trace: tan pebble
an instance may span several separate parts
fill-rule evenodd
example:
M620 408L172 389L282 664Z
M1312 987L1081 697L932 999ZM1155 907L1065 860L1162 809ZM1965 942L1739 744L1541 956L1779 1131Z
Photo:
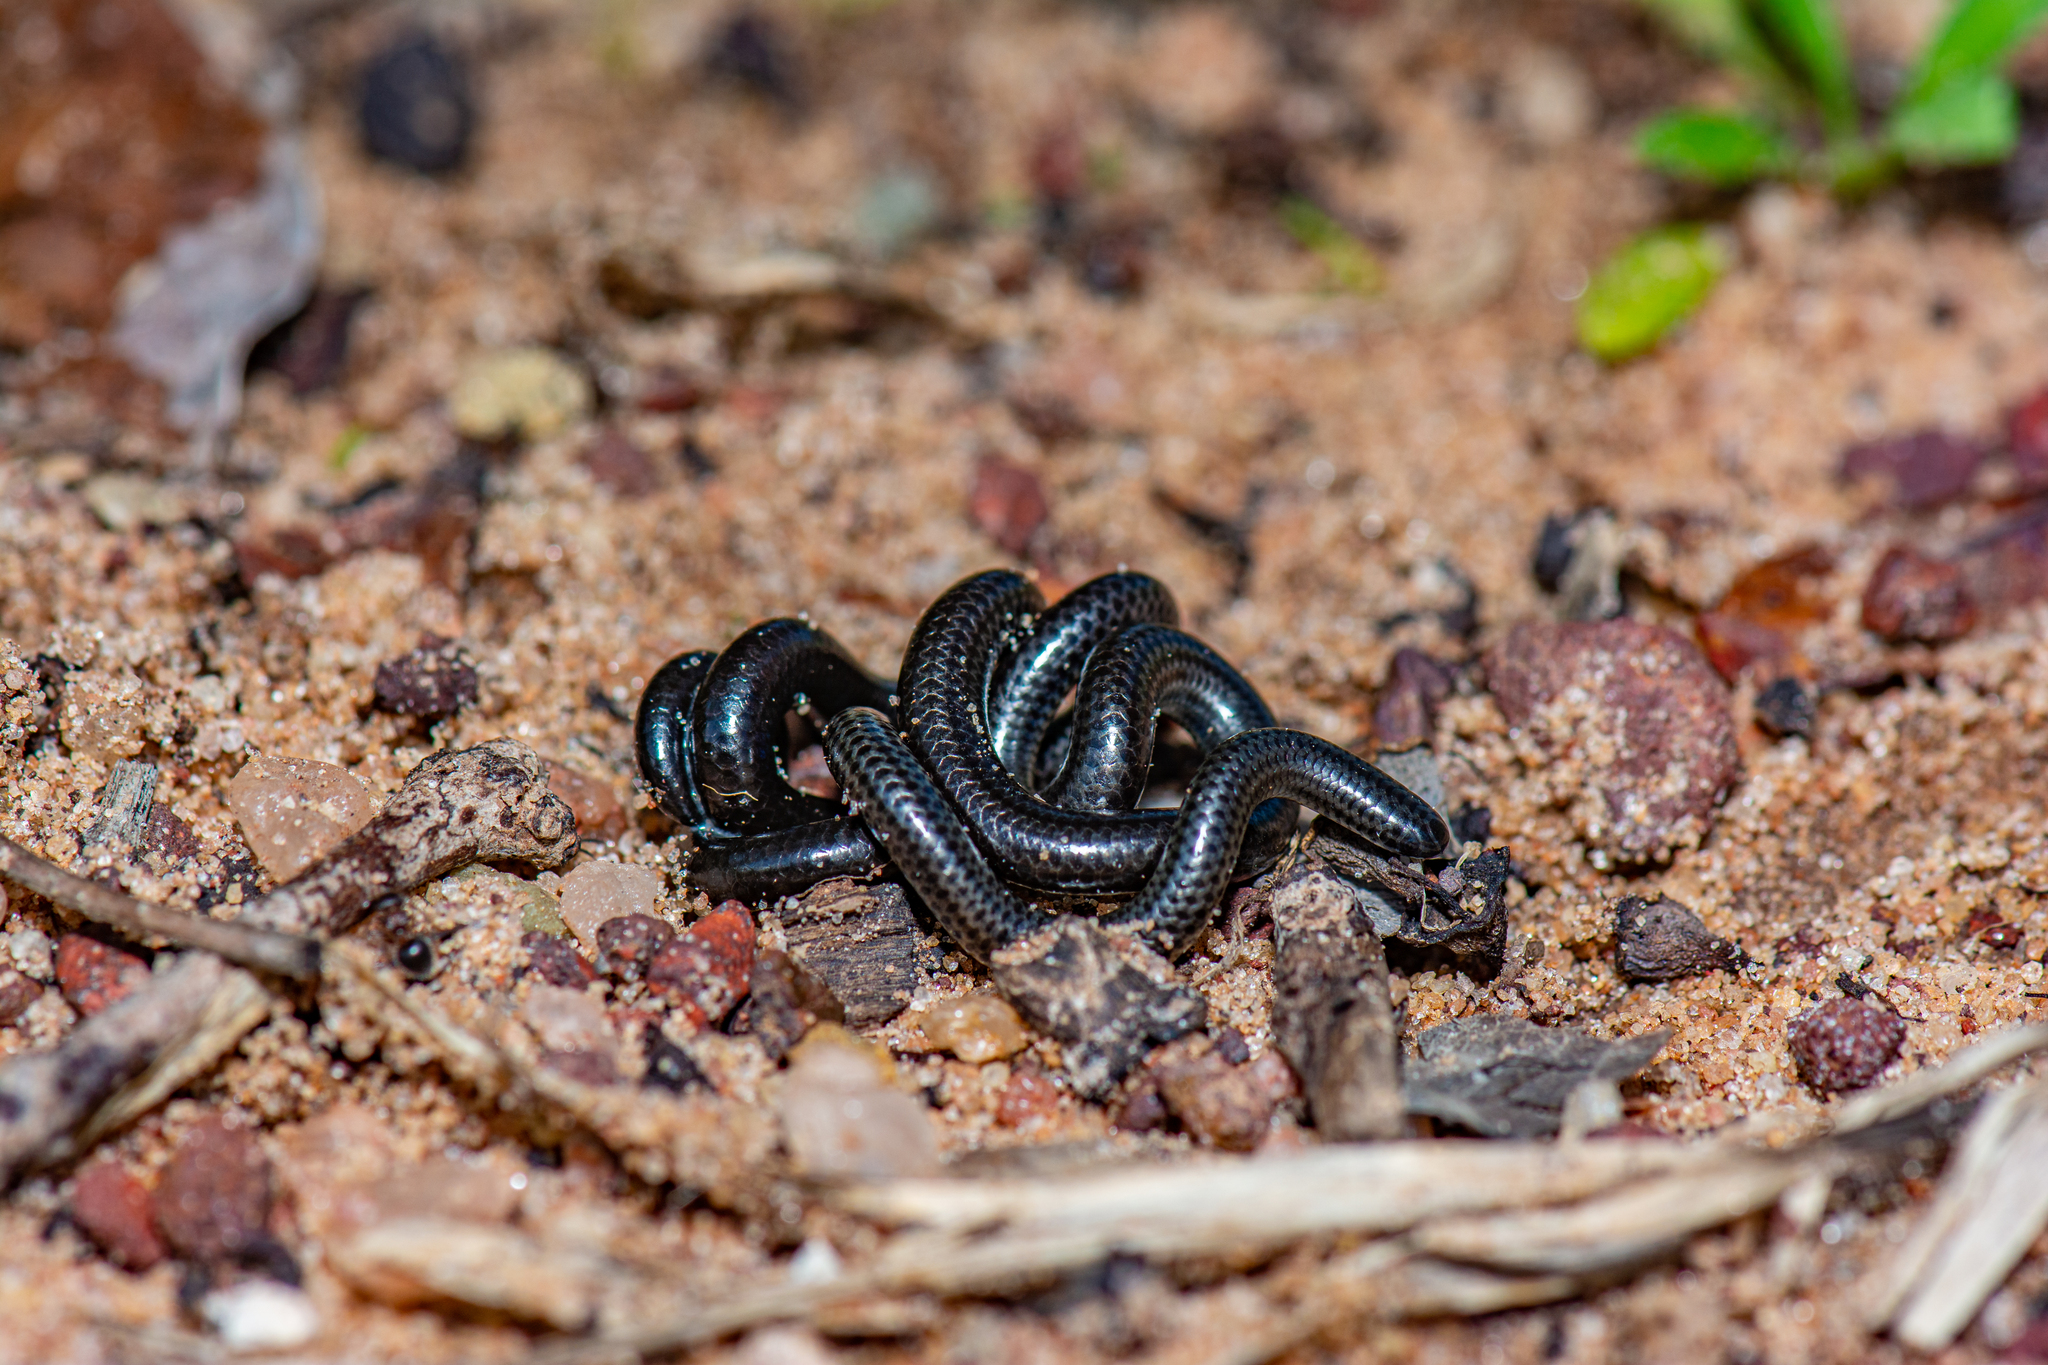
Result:
M312 760L258 755L245 763L226 787L227 801L253 854L275 881L290 880L374 817L378 803L370 788L342 767Z
M929 1111L920 1099L885 1084L886 1070L869 1049L829 1026L823 1026L791 1053L791 1067L781 1095L785 1135L794 1166L800 1174L816 1179L869 1179L930 1174L938 1169L938 1146Z
M598 950L596 935L598 927L608 920L629 914L653 914L662 885L659 875L648 868L611 862L590 862L575 869L562 880L559 901L560 916L593 956Z
M540 347L520 347L491 351L469 362L448 401L450 416L458 432L475 440L494 440L512 436L527 440L544 439L557 433L589 411L592 400L588 378L550 350Z
M1022 1050L1028 1041L1024 1026L1012 1006L994 995L971 995L963 998L936 1002L921 1009L910 1021L937 1050L948 1051L964 1062L979 1064L1007 1058Z
M523 1018L543 1047L551 1051L608 1052L612 1045L607 1013L601 1002L582 991L542 984L532 986L522 1011Z

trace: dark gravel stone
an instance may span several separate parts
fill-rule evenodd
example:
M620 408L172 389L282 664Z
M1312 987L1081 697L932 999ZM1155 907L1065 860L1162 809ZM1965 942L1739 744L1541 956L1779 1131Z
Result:
M1214 1054L1230 1065L1235 1066L1243 1065L1252 1059L1248 1043L1237 1029L1227 1026L1222 1026L1210 1032L1211 1046Z
M475 669L463 659L456 643L428 634L419 648L378 665L374 682L374 694L377 710L432 721L443 719L476 701L478 690Z
M1451 668L1416 648L1401 648L1391 661L1387 681L1380 691L1374 709L1374 733L1381 747L1392 750L1403 750L1431 742L1434 736L1437 709L1450 691L1455 677Z
M530 931L521 941L528 954L528 969L547 984L579 991L600 976L595 967L567 941L544 933Z
M196 1124L179 1144L160 1180L153 1201L156 1224L166 1243L186 1258L209 1264L239 1257L264 1237L272 1196L271 1169L252 1130L230 1127L216 1116Z
M1964 636L1976 623L1977 609L1959 566L1925 556L1907 546L1892 546L1881 559L1866 588L1862 603L1863 626L1890 641L1941 644Z
M1450 823L1454 840L1459 845L1471 842L1485 843L1491 836L1492 816L1489 806L1468 804L1459 808L1452 816Z
M1719 970L1738 970L1747 959L1736 945L1711 933L1693 910L1675 900L1661 896L1651 900L1630 896L1616 903L1617 969L1624 980L1632 982L1664 982Z
M1565 1028L1548 1028L1512 1017L1481 1015L1454 1020L1422 1032L1414 1039L1420 1059L1404 1068L1403 1099L1410 1114L1426 1115L1495 1139L1545 1137L1558 1132L1565 1103L1574 1088L1588 1080L1623 1081L1648 1065L1669 1037L1668 1029L1610 1042Z
M273 370L286 380L295 396L304 397L331 388L340 380L346 364L351 328L356 313L371 294L364 288L338 290L317 287L301 310L277 326L253 347L248 365L249 371Z
M1741 774L1728 691L1696 644L1667 628L1619 618L1608 622L1518 623L1485 658L1486 679L1509 724L1523 729L1554 762L1570 764L1571 778L1558 789L1581 836L1593 847L1627 861L1646 861L1697 843L1709 829L1717 803Z
M117 1161L101 1158L83 1168L74 1181L70 1212L73 1222L116 1264L130 1271L141 1272L163 1260L168 1253L152 1221L152 1199L146 1187Z
M686 1051L660 1033L657 1026L650 1025L646 1038L646 1069L642 1079L642 1087L682 1093L692 1089L708 1087L709 1081Z
M1966 492L1985 456L1985 448L1974 440L1938 430L1926 430L1852 446L1842 452L1838 474L1844 482L1877 475L1889 482L1893 503L1910 511L1931 508L1955 500Z
M43 988L41 984L10 968L0 968L0 1027L5 1027L15 1022L40 998Z
M362 72L357 93L359 126L365 151L371 156L426 175L439 175L458 170L466 160L476 118L466 66L461 57L424 32L404 35L371 59Z
M603 923L597 928L596 937L601 961L606 971L625 982L643 979L651 962L676 937L674 929L666 922L655 917L637 913L616 917Z
M1871 1085L1898 1055L1907 1034L1904 1022L1891 1010L1859 1000L1842 998L1827 1002L1793 1020L1787 1029L1790 1047L1801 1078L1817 1092L1832 1093L1858 1089Z
M1816 699L1812 691L1796 678L1788 676L1779 678L1765 686L1757 695L1754 706L1756 720L1769 733L1775 736L1809 736L1816 717Z
M771 1060L779 1061L820 1019L844 1023L845 1009L822 979L784 951L769 949L757 953L751 976L749 996L734 1015L730 1031L755 1037Z
M736 11L715 31L703 52L702 61L707 73L732 82L766 98L793 113L801 108L803 96L796 58L791 45L774 18L749 8Z
M55 964L56 980L68 1003L88 1018L129 995L148 981L151 972L145 959L96 938L74 933L66 935L58 944Z
M661 482L659 469L650 455L616 427L606 426L581 452L580 461L596 483L621 497L637 497L652 492Z

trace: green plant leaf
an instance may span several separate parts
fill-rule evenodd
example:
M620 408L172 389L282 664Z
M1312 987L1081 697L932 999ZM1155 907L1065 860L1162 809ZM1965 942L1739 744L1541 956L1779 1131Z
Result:
M1902 104L1916 104L1962 75L1993 71L2020 46L2048 14L2048 0L1958 0L1944 25L1922 52L1902 98Z
M1827 0L1755 0L1769 32L1796 61L1821 110L1823 122L1831 138L1848 137L1854 134L1857 115L1846 46L1837 16Z
M1650 350L1670 329L1696 310L1731 263L1725 243L1695 223L1657 228L1635 239L1599 268L1579 302L1576 319L1579 341L1590 353L1611 364Z
M1299 196L1290 196L1279 204L1279 214L1283 225L1298 242L1322 261L1334 284L1343 290L1361 295L1376 295L1384 286L1383 272L1377 259L1366 245L1326 212L1307 199Z
M2018 140L2018 111L2016 93L2004 79L1990 72L1977 71L1960 74L1926 95L1896 107L1888 119L1887 136L1891 146L1910 166L1927 167L1996 163L2010 154Z
M1775 127L1756 118L1710 110L1680 109L1658 117L1639 131L1636 141L1636 153L1644 163L1667 174L1721 186L1736 186L1788 170L1794 162L1794 149Z
M1765 98L1787 111L1797 103L1799 89L1757 32L1741 0L1641 0L1645 7L1654 13L1688 46L1745 77Z

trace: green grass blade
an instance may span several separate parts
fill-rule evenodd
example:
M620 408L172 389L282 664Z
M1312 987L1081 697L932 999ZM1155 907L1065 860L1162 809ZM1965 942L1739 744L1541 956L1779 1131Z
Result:
M1821 110L1823 121L1831 138L1851 137L1855 130L1857 115L1846 46L1837 16L1826 0L1756 0L1756 6L1771 34L1796 61Z
M1903 104L1917 103L1962 75L1993 71L2025 41L2048 13L2048 0L1958 0L1944 25L1922 52L1902 99Z
M1641 0L1683 43L1746 78L1762 96L1788 111L1799 102L1799 88L1754 28L1741 0Z
M1727 246L1698 225L1673 225L1653 230L1635 239L1598 269L1579 303L1576 321L1580 344L1603 361L1615 363L1651 349L1671 328L1697 310L1730 264Z
M1795 150L1775 127L1755 118L1710 110L1680 109L1658 117L1638 132L1636 153L1645 164L1673 176L1725 187L1739 185L1787 171L1794 162Z
M1888 120L1887 135L1890 145L1905 162L1918 168L1997 163L2010 154L2018 140L2018 111L2016 93L2002 77L1977 70L1958 75L1926 95L1896 107Z
M1368 296L1379 293L1384 286L1384 276L1378 261L1369 248L1326 212L1305 198L1290 195L1278 207L1281 222L1298 243L1322 261L1334 285L1347 292Z

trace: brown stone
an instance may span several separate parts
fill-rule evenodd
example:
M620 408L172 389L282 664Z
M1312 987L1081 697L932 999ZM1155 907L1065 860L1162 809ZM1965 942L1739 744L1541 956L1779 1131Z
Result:
M1028 1134L1044 1127L1056 1117L1059 1105L1059 1091L1055 1082L1034 1066L1018 1066L998 1099L996 1121L1000 1126Z
M1603 622L1521 623L1486 656L1486 678L1503 713L1539 750L1558 779L1553 799L1570 810L1579 833L1595 850L1630 861L1645 861L1697 843L1708 831L1716 804L1741 773L1727 689L1696 646L1672 630L1623 619Z
M1892 546L1874 570L1862 600L1863 626L1890 641L1939 644L1965 636L1977 620L1977 609L1959 566L1925 556L1907 546Z
M846 1011L821 978L782 950L769 949L758 952L752 969L748 996L735 1015L731 1031L755 1037L771 1060L780 1061L819 1019L843 1023Z
M1659 982L1676 980L1717 970L1738 970L1745 955L1734 944L1711 933L1696 913L1681 903L1661 895L1651 899L1625 897L1615 905L1617 968L1623 980L1633 982Z
M542 1052L540 1063L543 1067L584 1085L599 1086L615 1084L619 1078L616 1065L611 1055L602 1051L557 1050Z
M40 998L43 988L41 984L10 968L0 968L0 1028L14 1023Z
M662 950L676 939L675 931L666 921L645 914L629 914L605 921L597 929L596 938L602 965L607 972L624 981L638 981L646 975L649 965Z
M1894 1011L1859 1000L1845 997L1831 1000L1794 1019L1788 1027L1788 1042L1800 1076L1814 1089L1827 1094L1858 1089L1871 1085L1899 1053L1907 1036L1904 1023Z
M424 636L419 648L380 664L375 673L374 689L376 709L432 722L442 719L475 702L478 693L476 672L453 642L431 635Z
M1021 556L1049 515L1049 505L1042 485L1036 473L996 453L988 451L976 461L969 498L970 518L975 526L1009 554Z
M576 819L578 838L616 841L627 829L627 815L609 783L583 774L561 763L549 762L549 788L567 804Z
M1849 447L1842 453L1838 474L1845 482L1875 476L1888 483L1891 501L1899 507L1914 510L1930 508L1958 498L1967 491L1985 455L1985 448L1974 440L1938 430L1925 430Z
M1386 682L1376 698L1374 717L1374 734L1382 748L1401 750L1430 742L1434 737L1437 708L1449 693L1453 680L1451 669L1418 649L1404 647L1394 655Z
M660 484L659 471L652 457L616 427L605 426L581 452L580 461L595 483L621 497L639 497L653 491Z
M141 957L95 938L76 933L66 935L59 943L56 956L56 978L66 1000L82 1014L89 1017L131 994L150 979L150 967Z
M152 1222L152 1201L148 1189L116 1160L99 1159L82 1168L74 1181L70 1209L73 1222L116 1264L131 1271L142 1272L164 1259L167 1251Z
M188 1258L207 1263L231 1258L254 1246L264 1235L271 1202L271 1169L253 1131L228 1126L221 1118L211 1116L194 1126L180 1142L160 1180L153 1199L156 1226L171 1249Z
M1169 1045L1152 1065L1152 1074L1165 1106L1199 1142L1227 1150L1248 1151L1256 1146L1269 1127L1276 1101L1271 1088L1247 1066L1233 1065L1217 1052L1206 1038L1190 1037Z
M528 932L521 941L528 954L528 969L542 981L550 985L579 991L600 976L594 965L565 940L543 932Z

